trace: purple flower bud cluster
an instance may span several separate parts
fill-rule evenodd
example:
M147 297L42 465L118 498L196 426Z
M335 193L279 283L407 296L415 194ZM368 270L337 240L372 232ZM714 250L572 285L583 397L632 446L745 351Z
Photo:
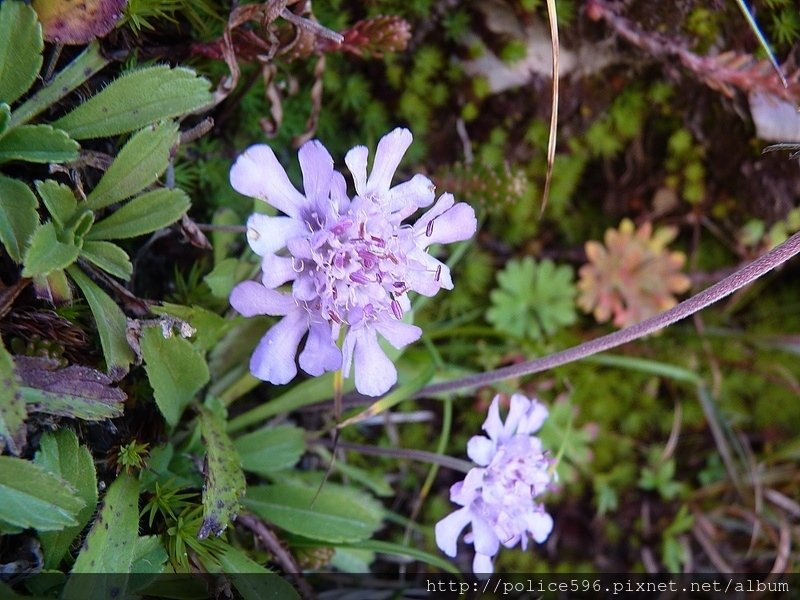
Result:
M546 540L553 528L553 519L535 499L549 489L553 481L551 462L542 447L541 440L533 434L540 429L549 414L543 405L520 394L514 394L511 399L509 411L504 424L499 415L499 396L494 397L483 428L489 436L473 436L468 443L468 455L478 466L470 470L463 481L456 482L450 489L450 500L462 507L438 522L435 528L435 538L440 549L449 556L456 557L458 538L465 527L471 524L471 531L464 536L465 542L474 544L473 572L479 575L493 572L493 559L502 545L511 549L519 543L526 550L529 536L540 544Z
M350 199L343 175L335 170L332 157L319 141L309 141L298 150L304 193L297 192L269 146L252 145L237 160L229 173L232 187L242 194L263 200L280 211L282 216L251 215L247 223L247 239L252 250L261 257L262 281L246 281L234 287L229 302L242 316L269 315L284 317L261 339L251 358L250 370L257 378L281 385L295 378L298 366L312 377L341 368L346 377L354 369L356 390L374 397L387 391L397 380L397 371L378 343L378 334L399 350L422 336L420 328L401 321L410 307L409 290L428 296L453 287L448 267L428 253L429 246L469 239L478 226L473 208L445 193L413 225L403 222L420 208L433 204L436 189L428 178L419 174L393 187L392 178L413 137L407 129L397 128L379 140L371 171L367 174L368 149L363 146L353 147L344 159L353 177L356 195ZM343 332L342 347L336 344Z

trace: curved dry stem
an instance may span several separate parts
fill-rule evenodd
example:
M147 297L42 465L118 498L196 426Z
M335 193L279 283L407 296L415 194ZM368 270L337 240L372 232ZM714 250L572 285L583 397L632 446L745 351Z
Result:
M630 342L650 334L683 319L715 303L754 281L787 261L800 252L800 233L796 233L786 241L724 279L668 310L634 325L557 353L515 365L446 382L430 385L417 392L413 397L421 397L441 393L472 388L515 377L533 374L567 364Z

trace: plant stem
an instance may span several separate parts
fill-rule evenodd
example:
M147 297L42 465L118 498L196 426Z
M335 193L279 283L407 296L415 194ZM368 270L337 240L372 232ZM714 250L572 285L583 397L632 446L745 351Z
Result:
M536 359L484 373L480 373L451 381L429 385L418 392L412 397L420 397L472 388L515 377L533 374L567 364L639 339L687 317L715 303L756 280L787 261L800 252L800 233L796 233L786 241L724 279L670 309L634 325L568 349Z

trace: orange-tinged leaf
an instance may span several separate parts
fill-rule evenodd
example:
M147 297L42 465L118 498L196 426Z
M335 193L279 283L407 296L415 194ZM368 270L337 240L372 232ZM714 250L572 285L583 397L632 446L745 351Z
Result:
M33 0L33 7L36 11L42 24L45 41L67 44L84 44L108 34L114 27L121 16L127 0Z

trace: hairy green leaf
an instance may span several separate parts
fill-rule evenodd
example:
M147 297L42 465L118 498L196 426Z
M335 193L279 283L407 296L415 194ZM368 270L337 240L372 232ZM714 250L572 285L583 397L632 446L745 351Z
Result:
M127 373L130 364L134 358L133 352L126 339L127 321L125 315L115 302L77 267L73 265L66 270L80 288L84 295L94 316L107 366L108 372L112 379L117 380Z
M11 114L9 105L3 102L0 102L0 138L7 129L11 118Z
M242 460L242 467L247 471L259 474L267 474L294 466L305 450L303 430L293 426L285 425L275 427L265 428L246 434L235 440L235 447Z
M10 257L17 263L21 262L30 238L39 222L37 210L37 199L28 186L21 181L0 175L0 238Z
M169 121L144 129L133 135L119 153L109 168L87 198L85 205L88 209L96 210L126 199L137 194L157 180L167 167L171 150L178 140L177 125Z
M193 399L196 394L209 380L209 371L203 355L192 347L188 341L180 337L165 338L160 328L147 327L143 330L141 338L141 351L149 381L153 388L156 402L167 423L172 426L177 424L184 410Z
M61 184L54 180L35 181L35 187L52 218L62 229L65 228L68 222L72 218L77 206L77 200L73 192L68 186Z
M0 388L2 392L0 396L0 442L4 442L12 454L19 455L22 451L26 443L26 433L25 420L27 415L24 399L21 394L21 383L17 374L12 356L6 349L0 338ZM2 443L0 443L0 451L2 451Z
M23 260L24 268L22 273L24 277L32 277L38 275L45 275L55 270L65 268L74 263L80 253L80 248L74 244L60 240L53 220L40 225L33 234Z
M368 539L381 525L383 510L380 504L370 496L357 490L326 482L317 495L318 487L296 483L262 486L251 488L243 502L248 509L262 518L287 531L308 538L328 542L354 542Z
M132 265L126 252L118 246L110 242L102 241L85 241L81 250L80 256L91 262L103 270L115 276L125 280L129 280L132 273Z
M12 457L0 456L0 519L10 524L25 528L33 528L43 531L53 531L77 524L76 517L85 504L68 483L30 461Z
M35 12L30 6L20 2L3 2L0 6L0 100L10 105L29 89L38 74L42 64L43 39L40 25Z
M239 499L244 493L246 484L240 458L231 440L225 430L225 421L204 407L200 407L201 428L207 451L207 471L203 494L204 518L198 536L201 540L212 534L219 536L239 512Z
M75 160L78 156L79 145L62 130L55 129L49 125L25 125L13 129L0 138L0 164L7 161L16 160L38 163L57 163Z
M137 478L123 472L109 487L105 495L100 512L92 526L73 568L73 573L109 573L118 572L127 573L131 567L138 535L138 521L139 511L138 506L139 486Z
M136 130L156 121L167 119L189 113L211 104L212 100L209 81L196 75L194 71L184 68L171 68L165 64L132 71L118 78L96 95L52 124L64 130L72 137L77 140L115 135Z
M96 474L92 455L86 447L79 444L76 434L71 429L61 429L55 432L47 432L41 437L40 448L35 457L35 462L54 475L59 476L73 486L77 496L86 504L76 515L77 524L57 532L47 532L40 534L46 569L55 569L68 550L73 540L89 521L95 510L98 496Z
M95 224L86 239L99 240L131 238L161 229L177 221L186 211L190 204L189 198L182 190L174 189L157 189L132 199L105 219Z

